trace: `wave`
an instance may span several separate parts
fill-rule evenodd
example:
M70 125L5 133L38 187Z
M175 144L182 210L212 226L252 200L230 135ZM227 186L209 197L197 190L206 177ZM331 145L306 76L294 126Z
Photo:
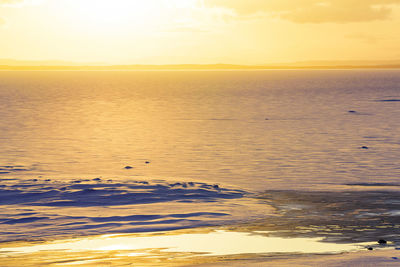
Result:
M226 201L240 199L246 195L245 191L234 189L227 189L215 184L192 182L184 182L170 183L166 181L141 181L117 182L97 178L92 180L74 180L67 182L31 179L32 180L0 179L0 205L2 209L0 216L0 241L42 238L56 235L63 236L152 231L179 229L219 224L233 217L222 203Z

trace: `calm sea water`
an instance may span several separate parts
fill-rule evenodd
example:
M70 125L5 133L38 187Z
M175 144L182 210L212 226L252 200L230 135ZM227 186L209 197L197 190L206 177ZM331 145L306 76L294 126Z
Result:
M170 229L235 222L260 218L272 207L257 201L253 196L269 190L327 191L356 190L377 186L398 190L400 171L400 70L272 70L268 71L197 71L99 72L0 72L0 183L1 197L0 232L3 240L38 238L60 234L86 234Z

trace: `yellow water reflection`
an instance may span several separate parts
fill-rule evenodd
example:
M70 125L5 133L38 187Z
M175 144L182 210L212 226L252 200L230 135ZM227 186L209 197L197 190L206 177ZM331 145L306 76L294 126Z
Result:
M64 254L65 259L69 259L70 255L78 254L80 255L75 262L68 262L68 264L86 264L97 260L92 258L82 260L80 253L84 252L88 255L95 255L103 260L108 255L119 259L129 257L161 258L166 255L175 254L189 256L223 256L243 254L263 254L286 253L335 253L354 250L366 245L365 243L353 244L338 244L322 242L322 238L290 238L292 239L268 236L268 232L234 232L222 230L210 231L202 231L194 230L189 232L179 231L167 233L110 235L73 239L36 244L15 245L1 248L0 255L5 256L29 258L29 255L54 252Z

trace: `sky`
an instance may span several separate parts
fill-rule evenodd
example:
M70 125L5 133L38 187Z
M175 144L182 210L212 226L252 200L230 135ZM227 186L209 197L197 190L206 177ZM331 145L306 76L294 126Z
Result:
M303 61L326 60L338 61L345 60L400 60L400 0L0 0L0 59L37 60L59 60L85 63L92 62L112 64L206 64L220 63L255 65Z

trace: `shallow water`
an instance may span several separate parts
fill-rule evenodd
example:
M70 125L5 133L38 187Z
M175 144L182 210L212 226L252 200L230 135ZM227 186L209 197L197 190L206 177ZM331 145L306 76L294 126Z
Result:
M341 205L348 208L341 213L348 214L355 212L369 214L378 221L382 218L381 208L391 202L391 209L384 209L385 218L396 218L400 171L399 163L400 155L400 70L272 70L266 71L191 71L107 72L0 72L0 206L0 241L56 238L98 234L170 230L204 226L240 224L258 222L259 229L270 230L263 221L286 214L294 220L286 226L290 233L302 233L293 229L308 224L304 212L292 212L303 205L296 194L276 193L288 190L300 192L311 190L321 195L315 202L329 197L329 206ZM354 202L354 198L346 197L346 192L390 191L395 193L384 200L379 196L381 206L368 206L364 200L358 207L342 205L343 201ZM313 212L333 217L338 215L319 205ZM397 218L391 221L392 234L376 232L390 237L398 232ZM307 230L308 236L328 236L325 230ZM334 224L344 230L350 217ZM375 240L376 234L366 238L356 237L360 242ZM323 192L343 192L335 194Z
M186 265L195 263L220 261L225 258L231 260L247 258L253 258L256 254L270 257L279 254L288 253L292 254L305 253L324 254L337 253L365 248L366 243L350 244L342 244L322 243L320 238L296 238L288 239L276 237L269 237L267 232L260 233L230 232L222 230L215 231L210 230L192 232L174 231L167 234L159 233L145 234L111 235L66 240L43 243L12 244L0 249L0 258L6 266L18 265L22 263L26 266L36 266L43 263L39 258L45 258L48 264L61 265L108 266L136 265L141 266L160 266L160 259L162 259L162 266L170 265L175 266ZM8 257L2 257L5 253Z

